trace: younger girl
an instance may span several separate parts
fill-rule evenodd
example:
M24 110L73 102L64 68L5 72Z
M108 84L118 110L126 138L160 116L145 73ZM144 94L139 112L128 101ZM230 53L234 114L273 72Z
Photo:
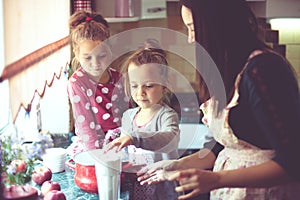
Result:
M133 100L138 106L138 107L127 110L123 115L122 121L121 136L109 143L107 150L116 147L118 151L129 145L133 145L138 149L134 149L134 160L128 159L135 164L148 164L159 160L171 158L178 158L178 153L177 151L179 139L178 114L168 106L168 90L166 86L167 78L167 62L164 55L159 49L141 49L133 53L124 64L125 84L125 93L130 94ZM177 199L177 194L174 189L174 182L163 182L158 185L149 185L141 186L136 180L133 199L139 199L141 194L149 199ZM142 155L140 157L136 155Z
M101 15L89 13L84 11L78 11L71 16L69 22L71 33L70 37L72 42L75 59L80 63L79 67L72 75L69 80L68 87L68 94L72 105L75 121L75 131L79 138L87 149L92 149L101 148L105 134L108 130L115 129L119 126L121 119L122 111L128 108L128 102L125 102L123 88L118 82L120 77L120 73L109 67L111 60L111 53L109 47L104 41L107 40L110 34L107 22ZM82 150L75 149L75 153Z

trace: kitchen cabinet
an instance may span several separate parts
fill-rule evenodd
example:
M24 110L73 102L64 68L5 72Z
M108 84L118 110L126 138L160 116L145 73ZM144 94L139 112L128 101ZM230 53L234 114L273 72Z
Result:
M144 19L153 19L166 18L167 14L167 5L166 0L123 0L119 0L119 2L115 0L111 1L103 0L95 0L93 6L93 10L98 13L101 13L109 23L130 22L138 21ZM122 9L121 13L129 13L129 15L124 17L118 16L118 9ZM127 1L128 4L121 5L121 2L125 3L123 2Z

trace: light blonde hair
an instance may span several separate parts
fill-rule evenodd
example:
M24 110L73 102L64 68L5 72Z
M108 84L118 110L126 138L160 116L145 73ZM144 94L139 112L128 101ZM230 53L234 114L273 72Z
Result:
M170 105L170 97L171 93L169 89L166 86L166 85L168 81L168 63L166 59L165 53L162 49L152 48L147 48L145 49L139 49L133 52L127 59L122 66L122 72L124 76L124 82L125 94L129 97L131 97L130 84L128 73L128 69L131 64L133 64L137 66L142 66L140 65L147 64L156 63L158 68L160 69L160 72L162 80L165 84L163 87L165 88L165 92L162 101L168 105Z

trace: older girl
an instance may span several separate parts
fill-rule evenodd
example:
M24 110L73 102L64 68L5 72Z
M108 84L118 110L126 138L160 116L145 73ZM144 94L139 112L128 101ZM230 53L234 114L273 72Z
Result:
M111 59L112 55L109 46L106 41L110 36L108 25L105 19L100 14L94 14L83 11L78 11L71 16L69 21L71 33L71 39L76 60L79 62L79 67L72 75L69 80L68 87L68 93L72 105L75 121L75 131L84 145L86 149L94 149L102 147L104 137L107 131L117 128L120 124L123 111L128 108L128 102L125 98L122 86L119 82L120 73L110 67Z

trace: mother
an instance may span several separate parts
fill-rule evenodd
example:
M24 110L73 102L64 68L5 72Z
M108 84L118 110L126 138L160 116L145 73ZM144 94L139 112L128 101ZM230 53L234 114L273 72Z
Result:
M214 137L215 141L208 143L198 152L178 160L162 161L146 167L139 172L141 184L153 184L166 179L171 180L178 180L180 184L176 189L177 192L187 192L178 199L186 199L210 191L210 199L292 199L300 195L300 164L297 159L298 145L300 138L300 105L298 84L291 66L286 59L276 53L257 37L257 26L255 17L244 0L180 0L182 19L188 29L189 42L198 42L211 55L221 74L228 99L224 102L218 94L208 92L208 88L214 87L213 81L207 82L201 81L201 98L206 102L200 107L204 113L203 122L208 125ZM163 168L167 173L160 173ZM214 76L207 79L214 80ZM197 54L199 64L199 54Z

